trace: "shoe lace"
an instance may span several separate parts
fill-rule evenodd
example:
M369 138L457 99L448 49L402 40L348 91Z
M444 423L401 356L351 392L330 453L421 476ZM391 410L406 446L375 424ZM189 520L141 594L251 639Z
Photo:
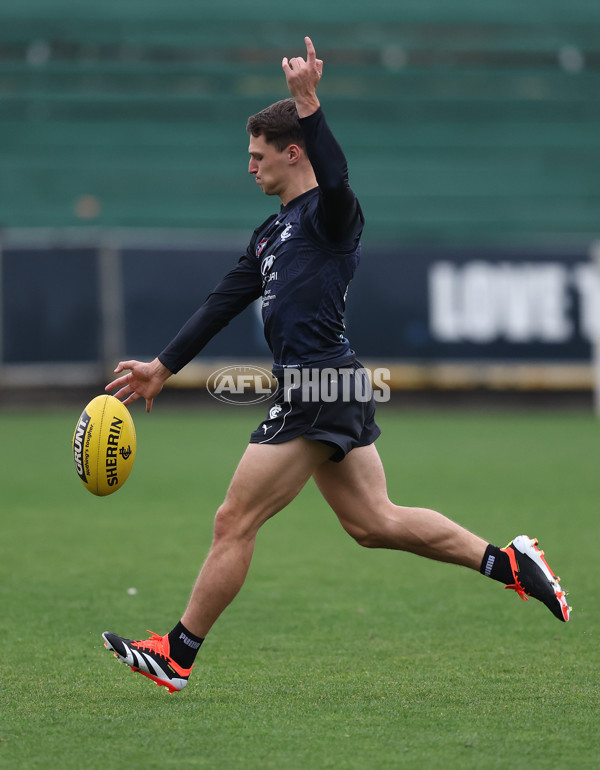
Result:
M150 639L136 642L133 643L138 649L143 650L151 651L159 657L168 661L169 657L166 653L164 647L164 637L149 630L148 631L151 635Z
M529 599L524 588L515 574L515 584L506 585L504 589L510 589L515 590L518 595L525 601L528 601Z

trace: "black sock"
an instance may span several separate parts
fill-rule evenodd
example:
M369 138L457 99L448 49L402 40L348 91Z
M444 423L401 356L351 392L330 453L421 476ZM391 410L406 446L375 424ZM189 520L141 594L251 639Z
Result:
M485 575L506 585L514 583L514 579L508 555L499 548L489 543L486 549L480 568L480 572Z
M180 621L168 635L169 641L170 655L178 664L184 668L189 668L193 665L197 652L205 639L193 635Z

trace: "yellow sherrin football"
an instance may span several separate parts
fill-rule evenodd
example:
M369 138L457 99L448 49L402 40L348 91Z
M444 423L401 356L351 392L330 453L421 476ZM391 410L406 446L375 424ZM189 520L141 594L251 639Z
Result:
M130 473L136 456L136 436L134 424L128 409L115 397L108 395L100 395L95 398L85 407L76 426L73 438L73 454L77 473L86 489L95 495L102 496L110 495L122 487Z

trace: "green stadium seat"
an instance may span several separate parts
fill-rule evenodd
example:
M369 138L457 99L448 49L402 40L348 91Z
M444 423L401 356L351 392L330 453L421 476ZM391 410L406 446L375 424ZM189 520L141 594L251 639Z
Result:
M109 0L93 6L62 0L54 2L4 0L0 13L0 206L3 227L51 227L60 226L228 228L232 205L237 212L235 229L249 230L274 204L258 195L247 176L246 116L286 94L279 63L282 54L302 50L302 35L309 31L326 60L326 75L319 89L328 117L349 157L352 182L368 216L367 238L401 241L476 242L534 238L549 232L587 236L598 232L600 141L600 52L600 4L591 1L533 0L526 4L433 0L390 4L388 0L345 3L343 21L336 5L308 0L302 5L306 23L299 25L293 8L282 7L276 21L263 4L224 0L218 4L129 0ZM87 194L99 201L97 216L81 220L76 202Z

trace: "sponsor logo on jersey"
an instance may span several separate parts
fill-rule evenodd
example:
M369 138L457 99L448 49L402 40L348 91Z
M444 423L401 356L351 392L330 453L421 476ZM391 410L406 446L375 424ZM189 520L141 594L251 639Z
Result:
M270 271L275 261L276 256L272 254L267 256L262 260L261 265L261 273L264 277Z
M261 254L264 248L268 241L268 238L264 238L257 244L256 249L256 253L257 259Z

